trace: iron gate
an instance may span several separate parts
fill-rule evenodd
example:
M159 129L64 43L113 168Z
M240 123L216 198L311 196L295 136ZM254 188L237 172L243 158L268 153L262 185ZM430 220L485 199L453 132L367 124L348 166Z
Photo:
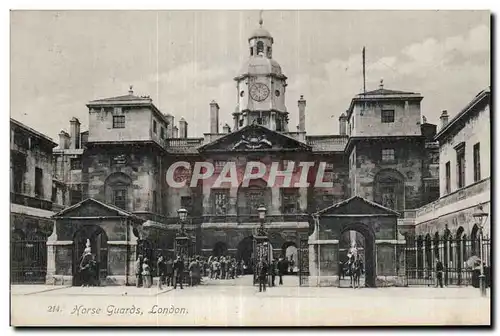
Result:
M309 251L308 238L300 236L299 239L298 257L299 269L299 286L308 286L309 282Z
M478 277L480 272L479 262L472 263L472 260L480 261L480 244L479 239L461 238L463 239L411 239L407 240L404 252L405 258L405 273L406 285L413 286L437 286L436 258L443 263L443 285L448 286L470 286L479 287ZM489 237L483 238L483 260L487 286L490 286L490 274L491 242Z
M47 254L46 239L36 239L32 240L20 240L11 242L11 283L45 283L47 260Z

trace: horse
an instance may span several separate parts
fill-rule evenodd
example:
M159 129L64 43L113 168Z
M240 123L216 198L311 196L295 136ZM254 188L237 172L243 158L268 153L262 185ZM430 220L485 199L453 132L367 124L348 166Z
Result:
M351 286L355 289L356 287L360 289L360 279L361 275L363 272L363 266L361 260L357 259L355 260L350 262L349 265L349 273L351 282Z

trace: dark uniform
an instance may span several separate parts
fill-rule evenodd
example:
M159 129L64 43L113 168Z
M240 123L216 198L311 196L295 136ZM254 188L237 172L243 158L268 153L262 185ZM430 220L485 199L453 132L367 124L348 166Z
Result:
M166 286L173 286L174 279L173 278L174 276L173 263L172 259L168 259L165 264Z
M443 288L443 273L444 267L441 261L437 260L436 265L437 281L436 288L439 284L439 287Z
M259 264L258 270L259 280L259 292L262 292L262 290L266 291L266 282L268 271L269 266L268 265L265 261L261 261Z
M174 262L173 266L174 272L174 290L175 288L176 290L178 282L180 284L180 288L183 289L183 281L184 265L184 261L179 258Z

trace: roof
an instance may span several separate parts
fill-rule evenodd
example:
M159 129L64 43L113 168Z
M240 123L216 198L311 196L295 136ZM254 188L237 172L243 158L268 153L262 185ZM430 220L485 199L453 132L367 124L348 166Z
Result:
M103 203L99 201L92 198L88 198L84 200L71 206L66 208L52 216L52 218L56 218L61 217L66 213L70 212L75 209L79 208L88 203L94 203L104 208L106 208L114 212L119 216L130 217L138 221L144 222L144 220L130 212L124 210L113 205Z
M458 122L467 118L474 111L476 106L482 104L486 101L489 103L491 93L491 89L492 88L488 87L477 94L460 112L447 123L445 127L440 130L435 136L435 140L439 140L441 138L446 134L448 134L451 130Z
M385 100L404 99L417 99L422 101L423 97L420 93L404 91L396 90L385 89L382 84L378 89L358 94L352 98L350 105L347 111L347 116L348 120L352 114L354 107L354 103L361 101Z
M253 56L246 60L240 69L240 74L261 75L273 74L276 75L282 75L282 71L281 67L277 61L262 55L256 55L258 56Z
M260 26L253 31L250 36L249 39L263 37L272 39L272 36L269 31L264 28L261 26Z
M312 214L316 216L333 209L339 208L346 205L351 202L355 200L358 200L363 202L372 207L374 207L396 216L400 216L400 213L389 208L383 206L379 204L368 200L362 197L358 196L354 196L348 199L337 203L323 209L319 211L314 214Z
M376 90L369 91L365 93L358 94L357 96L362 96L383 95L411 95L418 94L418 93L395 90L393 90L382 88L380 88Z
M151 102L152 100L151 98L147 97L142 97L131 94L120 96L106 98L94 100L90 101L90 103L109 102L115 102L134 101L138 101Z
M51 143L52 146L55 147L57 146L57 143L53 141L53 139L43 134L24 124L12 118L10 118L10 122L15 125L23 129L29 133L42 139L46 141Z
M198 151L203 151L211 147L215 147L219 144L232 138L237 138L241 133L252 132L256 131L263 133L271 134L286 141L289 141L294 144L299 148L309 151L311 150L311 146L282 133L275 131L261 125L255 124L251 124L237 130L237 131L229 133L211 142L198 147Z

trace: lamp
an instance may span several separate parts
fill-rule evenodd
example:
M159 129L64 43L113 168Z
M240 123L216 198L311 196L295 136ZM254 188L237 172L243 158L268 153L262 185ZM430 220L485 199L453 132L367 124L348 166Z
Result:
M183 222L185 221L187 217L187 213L188 213L186 209L185 208L181 208L177 210L179 217L179 219Z
M261 222L263 222L265 218L267 210L264 206L265 205L261 205L257 210L257 211L259 215L259 220L260 218Z
M473 217L479 229L480 247L479 245L480 251L480 274L479 278L480 284L480 291L482 297L486 296L486 289L484 269L483 262L483 227L486 220L489 214L484 212L481 205L473 215Z

